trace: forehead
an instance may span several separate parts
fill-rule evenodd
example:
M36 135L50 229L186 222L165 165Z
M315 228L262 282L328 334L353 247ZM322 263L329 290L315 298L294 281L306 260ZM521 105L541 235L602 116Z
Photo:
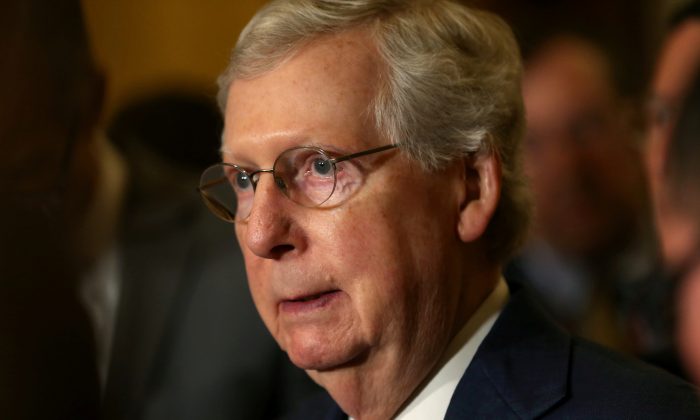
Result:
M300 144L334 145L352 147L375 144L376 134L370 109L378 81L379 61L372 42L365 32L358 30L319 38L310 42L275 69L256 78L245 80L234 80L230 88L225 117L224 150L237 157L245 149L288 147ZM365 144L345 144L359 142Z
M664 46L655 77L653 85L654 94L665 99L676 100L680 98L688 87L696 71L700 65L700 19L693 19L683 24L674 31Z

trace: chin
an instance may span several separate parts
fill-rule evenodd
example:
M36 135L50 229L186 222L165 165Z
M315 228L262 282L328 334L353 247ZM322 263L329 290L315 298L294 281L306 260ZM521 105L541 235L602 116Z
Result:
M298 367L305 370L326 371L335 369L355 363L362 359L362 354L366 352L363 346L358 343L349 343L344 340L330 337L306 337L302 336L292 336L287 341L286 351L291 361Z

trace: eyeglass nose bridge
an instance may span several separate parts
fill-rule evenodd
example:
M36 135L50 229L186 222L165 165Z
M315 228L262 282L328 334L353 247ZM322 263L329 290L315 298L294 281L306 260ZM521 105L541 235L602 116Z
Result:
M274 169L260 169L252 172L248 174L250 180L254 191L256 191L259 180L261 174L265 173L269 173L273 175L273 179L276 186L287 196L287 186L283 178L278 177Z

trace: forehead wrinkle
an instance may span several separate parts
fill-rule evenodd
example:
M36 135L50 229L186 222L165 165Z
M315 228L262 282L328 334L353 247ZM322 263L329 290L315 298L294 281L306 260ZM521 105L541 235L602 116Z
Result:
M282 65L255 78L234 80L230 88L225 131L221 150L223 154L243 158L246 151L233 150L235 144L246 144L248 149L270 148L271 143L276 143L274 157L263 151L266 160L272 160L285 148L301 145L330 145L335 138L330 138L328 133L332 133L337 120L348 119L341 111L351 109L352 116L362 123L354 125L346 137L369 145L376 136L376 128L367 118L378 81L379 57L366 33L356 30L330 36L324 36L310 42ZM351 104L345 107L338 107L339 104ZM306 140L305 144L298 143L300 139ZM349 148L338 144L341 149Z
M287 150L299 146L313 146L320 147L317 142L313 142L310 135L300 132L281 132L265 133L267 134L247 141L248 146L252 145L254 146L241 150L233 150L229 148L224 144L220 149L222 156L226 162L246 165L250 166L263 167L268 159L259 159L260 153L256 153L251 156L253 150L257 151L264 150L264 157L274 156L273 160L267 166L271 166L277 156Z

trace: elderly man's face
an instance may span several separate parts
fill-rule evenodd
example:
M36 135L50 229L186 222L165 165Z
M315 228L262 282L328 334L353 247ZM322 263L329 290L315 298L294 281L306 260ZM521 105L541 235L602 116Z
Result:
M261 174L249 220L236 224L236 233L244 253L250 288L256 305L267 327L295 364L308 370L329 371L368 363L380 370L403 364L406 373L419 368L425 373L440 355L454 330L460 298L465 292L457 267L461 243L455 229L459 208L457 201L457 165L432 175L426 172L397 149L346 162L343 170L361 175L362 185L349 199L332 209L304 208L287 199L268 174ZM271 168L277 156L289 147L314 144L338 156L384 145L389 142L377 133L368 107L374 96L379 70L374 51L362 32L319 39L273 71L251 80L236 80L230 87L224 139L224 160L252 169Z

